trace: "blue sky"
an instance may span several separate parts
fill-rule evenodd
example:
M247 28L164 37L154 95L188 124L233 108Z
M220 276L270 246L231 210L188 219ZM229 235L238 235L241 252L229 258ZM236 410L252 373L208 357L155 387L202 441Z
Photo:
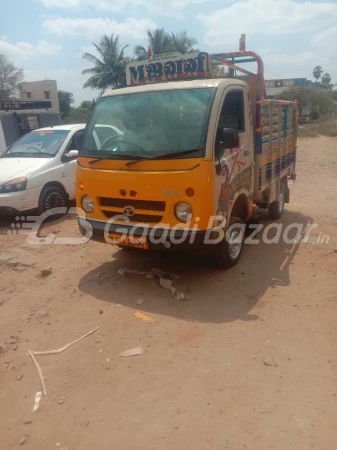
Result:
M146 30L160 27L176 32L187 30L189 34L197 38L199 49L210 52L237 51L240 33L247 33L247 49L259 52L265 61L265 78L306 77L312 80L312 70L315 65L321 65L325 72L329 72L337 84L337 0L316 1L296 0L119 0L0 0L1 11L0 22L0 52L5 54L25 70L25 80L56 79L59 88L73 92L77 103L96 96L96 91L81 89L85 80L80 71L88 65L81 58L82 51L91 51L92 42L98 42L101 34L119 34L122 45L129 44L129 55L137 43L147 46Z

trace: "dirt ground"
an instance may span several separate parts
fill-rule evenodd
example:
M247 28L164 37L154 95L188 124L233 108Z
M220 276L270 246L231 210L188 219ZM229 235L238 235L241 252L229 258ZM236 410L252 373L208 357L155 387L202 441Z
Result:
M300 140L297 169L298 179L291 189L291 200L280 222L284 224L316 222L319 226L312 231L308 243L246 245L241 263L230 271L219 270L208 256L155 254L139 251L123 251L110 246L90 242L84 245L27 245L25 236L5 234L15 218L2 220L0 241L0 448L6 450L21 448L34 449L126 450L209 449L335 450L337 437L337 251L337 244L337 138L321 137ZM190 297L185 301L178 302L154 280L135 275L121 276L116 271L126 267L146 271L154 267L181 275L174 285ZM59 354L36 357L46 378L47 400L42 396L38 409L32 413L36 393L42 390L37 370L26 352L58 349L100 325L101 329ZM78 235L76 220L72 216L47 224L42 234L57 237ZM120 358L121 351L142 346L143 355ZM151 324L132 315L138 311L154 319ZM41 277L40 271L51 266L53 271L48 277ZM140 297L144 304L136 305Z

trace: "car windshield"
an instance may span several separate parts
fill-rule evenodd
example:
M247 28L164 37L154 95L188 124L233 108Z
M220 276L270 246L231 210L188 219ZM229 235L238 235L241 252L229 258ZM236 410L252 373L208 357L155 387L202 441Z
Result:
M23 157L32 157L53 158L58 152L62 144L66 138L69 132L68 130L37 130L25 135L10 147L3 157L14 157L18 156Z
M134 157L147 158L172 153L172 157L179 157L179 152L196 150L196 154L192 152L188 155L192 157L204 155L208 124L215 88L195 88L149 92L130 95L130 94L106 97L99 101L89 121L80 154L84 156L116 158L128 159ZM97 139L97 127L101 128L100 139Z

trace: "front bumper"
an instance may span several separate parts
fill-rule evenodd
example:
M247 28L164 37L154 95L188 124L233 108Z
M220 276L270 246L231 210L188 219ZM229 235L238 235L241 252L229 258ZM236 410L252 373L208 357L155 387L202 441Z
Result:
M0 193L0 216L5 215L15 214L20 212L29 211L38 208L39 197L41 192L41 187L37 188L34 188L22 191L15 192L9 193Z
M91 240L103 243L107 242L105 238L105 233L123 234L124 233L128 235L132 234L135 237L147 237L149 250L165 250L169 251L180 250L184 251L193 250L209 250L215 247L208 241L211 239L216 239L217 233L212 231L187 230L144 226L139 225L135 230L134 225L130 225L118 223L110 223L108 227L106 222L94 220L79 218L78 223L81 234Z

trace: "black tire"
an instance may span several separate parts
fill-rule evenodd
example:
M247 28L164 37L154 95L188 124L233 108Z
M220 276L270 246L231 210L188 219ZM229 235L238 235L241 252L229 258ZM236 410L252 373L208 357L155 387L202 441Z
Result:
M284 210L285 198L285 187L284 183L280 182L279 201L275 201L270 204L269 209L269 215L270 219L275 220L277 220L281 218Z
M51 187L44 188L40 196L39 205L39 213L40 215L51 209L59 207L67 207L68 203L68 198L64 190L58 187L54 186L49 186ZM56 219L62 216L64 214L58 214L50 216Z
M243 251L244 243L243 241L244 237L244 233L242 229L243 222L240 218L236 217L230 217L229 225L226 231L226 235L224 239L220 243L216 245L215 254L215 258L217 263L222 267L227 269L232 267L236 265L239 261L241 257ZM227 236L229 230L234 233L235 229L234 227L231 231L231 228L233 224L237 224L241 225L240 229L241 239L240 247L234 251L233 247L230 243L229 236Z

